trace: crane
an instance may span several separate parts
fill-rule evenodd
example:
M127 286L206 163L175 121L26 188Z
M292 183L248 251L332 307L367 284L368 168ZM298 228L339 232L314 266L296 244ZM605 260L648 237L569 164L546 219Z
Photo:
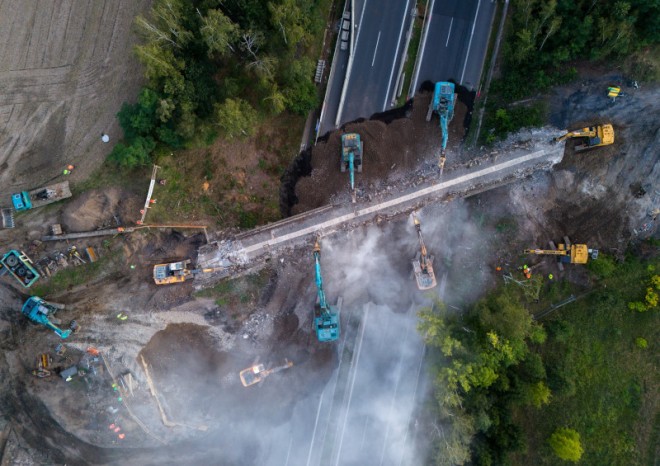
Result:
M442 175L446 158L446 148L448 140L448 126L454 115L454 108L457 96L454 83L448 82L436 82L434 92L427 115L426 120L430 122L433 112L438 113L440 120L440 125L442 133L442 141L439 162L440 171Z
M614 143L614 132L613 127L610 123L606 124L589 127L571 131L553 140L558 143L571 138L580 138L584 143L574 146L574 151L582 151L587 149L609 145Z
M339 322L339 311L331 306L327 304L324 290L320 264L320 246L317 240L314 246L313 253L315 264L315 277L317 290L318 304L315 309L314 326L316 332L317 338L320 342L335 341L339 338L340 331ZM342 303L340 298L337 308Z
M433 288L437 285L437 283L432 264L433 260L433 256L429 256L425 245L421 230L421 224L415 213L413 211L413 221L417 232L420 245L420 250L417 254L415 259L412 261L413 269L416 279L418 288L423 291Z
M350 178L350 183L352 199L352 202L356 203L356 196L354 175L354 171L362 172L363 144L358 133L348 133L341 136L341 141L342 145L341 164L340 166L341 172L345 172L348 167Z

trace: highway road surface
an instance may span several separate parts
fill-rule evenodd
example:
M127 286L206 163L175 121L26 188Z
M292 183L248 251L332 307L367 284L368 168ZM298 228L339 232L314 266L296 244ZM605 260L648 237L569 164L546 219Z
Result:
M428 80L434 82L452 80L472 90L478 86L486 53L491 25L496 9L496 3L490 0L431 0L429 7L430 13L418 57L417 73L411 87L411 93L417 91L423 82Z
M402 58L406 34L413 18L410 13L414 3L409 0L366 0L357 11L355 22L355 43L354 58L347 76L348 81L339 120L342 124L363 117L368 118L373 114L389 109L391 100L395 90L400 62Z

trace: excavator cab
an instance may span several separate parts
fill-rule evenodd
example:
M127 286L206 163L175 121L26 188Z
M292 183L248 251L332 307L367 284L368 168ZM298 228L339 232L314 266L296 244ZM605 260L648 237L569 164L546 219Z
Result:
M317 302L314 315L314 327L318 341L322 342L335 341L340 337L339 315L339 310L342 302L340 298L336 307L328 305L326 299L323 287L320 264L320 246L317 240L314 247L313 252L315 263L315 271L317 291Z
M421 224L414 212L413 214L413 219L420 244L420 250L412 262L413 270L416 280L418 289L423 291L434 288L438 284L433 269L433 256L429 256L424 242L421 230Z

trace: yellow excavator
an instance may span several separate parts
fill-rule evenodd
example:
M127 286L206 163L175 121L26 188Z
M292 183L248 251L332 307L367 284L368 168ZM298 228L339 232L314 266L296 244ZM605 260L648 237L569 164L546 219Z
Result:
M417 283L418 289L422 291L434 288L438 284L434 273L433 264L434 257L428 254L423 238L421 230L421 223L413 211L412 217L417 232L420 245L420 249L412 262L413 270Z
M524 254L549 255L557 256L558 262L562 263L581 264L587 264L589 257L595 260L598 256L598 249L589 249L587 245L581 244L566 244L559 244L558 247L549 250L537 249L528 249L524 250ZM555 244L551 243L551 247Z
M571 131L553 140L558 143L567 139L576 138L580 139L584 142L574 147L575 152L593 148L614 144L614 132L612 124L604 124Z
M264 364L256 364L241 371L239 374L243 386L246 387L253 385L262 381L271 374L287 369L293 366L294 363L285 358L285 364L266 370Z
M153 267L153 274L154 282L158 285L164 285L184 282L195 275L202 273L212 273L221 270L220 268L208 268L190 269L188 267L192 260L188 259L187 260L164 264L158 264Z

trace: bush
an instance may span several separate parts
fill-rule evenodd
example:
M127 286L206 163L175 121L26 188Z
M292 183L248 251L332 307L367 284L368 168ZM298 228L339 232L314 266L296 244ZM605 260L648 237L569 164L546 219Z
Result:
M583 449L581 445L579 433L572 429L568 428L558 428L551 436L548 441L555 454L560 458L567 461L575 462L579 461L583 453Z
M597 260L592 260L587 263L587 269L592 273L598 278L601 279L606 278L612 275L616 268L616 263L613 257L606 255L600 254Z
M642 349L646 349L648 345L648 344L647 340L641 337L637 337L635 341L636 346Z

